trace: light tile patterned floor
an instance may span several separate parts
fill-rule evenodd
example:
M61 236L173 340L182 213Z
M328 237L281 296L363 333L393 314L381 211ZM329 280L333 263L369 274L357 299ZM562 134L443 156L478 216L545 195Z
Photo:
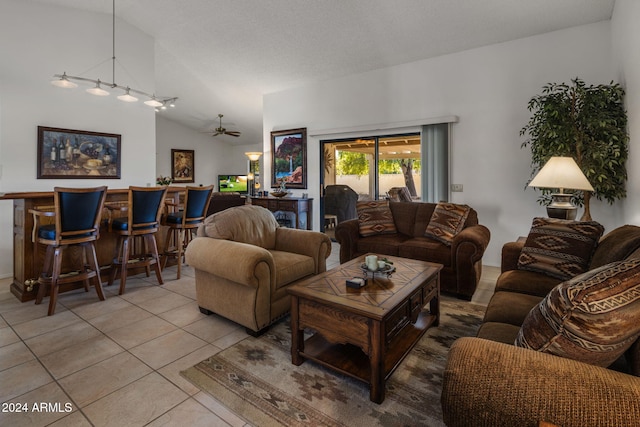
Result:
M207 316L200 314L195 301L195 279L191 267L182 268L183 278L175 281L175 267L164 271L165 284L159 287L154 277L137 276L127 281L127 292L122 296L117 295L117 284L105 288L107 299L101 302L93 289L87 293L81 290L61 294L55 316L46 317L48 298L36 307L33 302L21 303L9 292L10 279L0 280L0 400L3 404L0 414L0 425L23 426L172 426L248 426L241 414L234 414L209 395L202 392L180 376L179 372L247 337L244 328L215 315ZM485 267L483 279L472 301L486 304L493 291L499 268ZM339 247L335 243L327 268L332 268L339 264ZM15 406L3 405L7 402L27 404L29 412L17 413ZM33 412L33 404L52 403L47 411Z

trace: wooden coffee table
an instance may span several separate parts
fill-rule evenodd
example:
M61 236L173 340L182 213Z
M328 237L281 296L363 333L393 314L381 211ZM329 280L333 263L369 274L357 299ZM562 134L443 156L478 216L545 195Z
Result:
M379 404L384 400L385 382L429 327L439 323L439 273L442 268L439 264L388 256L396 268L391 277L377 275L372 279L370 273L367 285L359 290L346 287L346 280L364 275L360 267L365 260L362 256L324 273L314 276L287 289L291 296L292 364L299 365L307 358L337 371L363 381L370 385L370 400ZM304 339L304 328L310 328L316 332L309 338ZM429 309L424 308L429 302Z

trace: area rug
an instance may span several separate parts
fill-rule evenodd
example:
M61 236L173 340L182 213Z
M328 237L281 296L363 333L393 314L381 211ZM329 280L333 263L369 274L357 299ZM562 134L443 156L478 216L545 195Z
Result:
M388 380L386 384L385 401L379 405L369 400L369 387L364 383L334 372L311 361L306 361L300 366L292 365L290 350L291 334L288 317L271 327L269 331L259 338L249 337L182 372L183 376L255 426L429 426L443 426L440 399L443 372L449 347L458 337L475 335L486 307L442 296L440 326L430 328Z

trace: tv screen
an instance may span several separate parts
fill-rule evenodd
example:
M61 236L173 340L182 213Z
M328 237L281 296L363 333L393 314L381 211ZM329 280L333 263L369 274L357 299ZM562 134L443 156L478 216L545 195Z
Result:
M218 192L235 192L243 194L248 194L247 175L218 175Z

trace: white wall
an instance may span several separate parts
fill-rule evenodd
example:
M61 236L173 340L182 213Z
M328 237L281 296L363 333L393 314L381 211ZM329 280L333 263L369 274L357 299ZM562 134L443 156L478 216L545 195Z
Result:
M171 149L185 149L194 150L195 166L195 183L190 185L215 185L214 191L217 191L217 174L245 174L248 170L248 159L243 152L262 151L262 144L234 146L230 142L223 139L232 137L211 138L211 135L198 132L158 115L156 123L156 164L157 176L171 176Z
M362 128L366 125L389 124L454 115L459 117L459 122L453 125L453 140L451 152L451 183L464 184L464 192L451 194L451 201L468 204L478 211L480 221L492 231L491 243L483 259L487 265L500 265L500 251L503 244L527 234L534 216L546 216L545 209L537 204L538 192L524 188L530 174L530 151L519 147L524 140L518 133L531 116L526 107L530 97L540 93L543 85L549 82L568 82L577 75L588 83L607 83L617 77L616 68L612 63L610 21L592 24L365 73L271 94L264 96L265 175L270 175L269 131L304 127L308 129L308 193L318 201L319 195L319 139L323 129ZM621 203L611 207L595 201L591 215L609 230L622 223ZM319 208L317 202L314 207L314 229L319 229Z
M74 187L104 185L118 189L155 181L155 161L149 161L155 152L155 114L151 108L141 103L129 104L117 100L114 95L102 98L84 92L85 86L68 91L50 85L53 75L65 71L70 74L111 81L111 16L17 0L0 0L0 50L2 57L0 66L0 192L29 191L51 191L54 186L69 186ZM37 129L38 125L73 129L121 134L122 140L121 180L66 180L36 179L36 155ZM121 84L128 84L149 93L154 93L154 43L152 38L121 21L117 21L117 57L128 73L116 68L116 81ZM0 277L12 277L12 201L0 201ZM103 66L87 71L106 60Z
M640 51L638 47L640 43L640 28L637 23L640 16L640 3L636 0L616 0L612 21L612 38L615 62L619 68L617 80L621 82L626 90L626 97L625 101L628 115L628 125L630 137L628 168L627 197L624 201L624 217L627 224L640 224L640 165Z

